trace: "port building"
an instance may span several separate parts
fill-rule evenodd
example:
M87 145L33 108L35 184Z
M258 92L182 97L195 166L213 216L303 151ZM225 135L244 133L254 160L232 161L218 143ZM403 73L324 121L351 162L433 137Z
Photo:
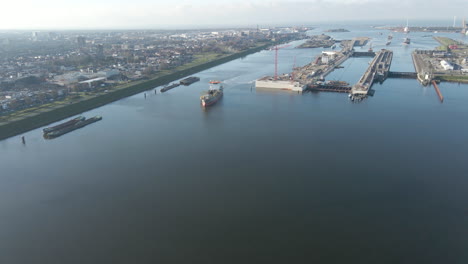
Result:
M256 80L256 88L272 89L281 90L287 90L299 92L303 92L305 90L306 86L296 81L284 80L275 80L273 77L267 76L266 77Z
M445 70L453 70L454 68L451 64L444 60L441 60L440 65L441 63L442 68Z

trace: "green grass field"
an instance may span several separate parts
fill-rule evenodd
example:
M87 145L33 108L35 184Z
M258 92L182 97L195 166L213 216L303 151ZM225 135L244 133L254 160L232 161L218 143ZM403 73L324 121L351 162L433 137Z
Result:
M458 49L453 49L450 51L457 53L461 53L467 51L468 51L468 45L465 43L460 42L446 37L434 37L435 40L441 44L441 46L435 48L438 50L442 50L446 51L448 50L448 46L453 45L457 45L458 47Z
M437 76L436 79L438 79L442 81L455 82L468 83L468 76Z

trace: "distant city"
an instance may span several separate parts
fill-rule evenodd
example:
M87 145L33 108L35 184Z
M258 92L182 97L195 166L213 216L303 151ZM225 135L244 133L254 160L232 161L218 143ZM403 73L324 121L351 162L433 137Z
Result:
M187 64L195 64L226 55L231 54L274 41L282 41L304 38L306 29L301 27L279 28L257 28L251 29L194 30L186 31L179 30L167 31L160 30L122 31L27 31L0 33L0 115L4 116L17 111L57 101L65 101L69 103L100 93L105 93L120 85L135 81L149 79Z

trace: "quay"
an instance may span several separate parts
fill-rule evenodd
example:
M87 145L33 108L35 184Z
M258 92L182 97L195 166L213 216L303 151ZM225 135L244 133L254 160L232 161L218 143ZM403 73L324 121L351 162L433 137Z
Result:
M371 87L376 80L382 82L388 77L388 73L391 65L393 55L393 51L383 49L379 51L371 62L368 68L358 82L352 87L351 92L352 96L364 97L368 94Z
M356 52L353 47L365 45L369 39L366 38L356 38L352 40L340 40L342 49L339 51L324 51L312 62L302 67L294 68L292 73L273 77L268 76L261 78L256 81L256 88L266 88L297 91L302 92L307 90L312 91L350 93L352 97L361 98L371 94L371 87L376 80L381 83L389 77L400 78L414 78L416 73L410 73L396 72L390 73L390 68L393 56L393 51L384 49L377 52L370 51L364 52ZM374 56L369 67L358 82L351 87L344 85L324 82L325 77L350 57L356 57L369 56Z
M432 56L432 55L434 51L424 50L417 50L412 53L413 66L414 65L416 72L416 76L419 82L425 86L429 84L433 77L433 67L428 59L428 56Z
M468 82L468 61L466 55L468 51L468 44L464 42L445 37L434 37L434 39L442 45L434 50L415 50L412 54L413 63L417 73L417 77L419 82L426 86L430 84L432 80L436 80L454 82Z
M353 55L354 51L353 46L354 48L355 43L360 42L357 40L348 40L346 41L341 41L342 50L338 51L325 51L320 55L312 62L302 67L295 68L293 72L294 79L300 83L306 85L313 83L314 80L318 79L322 79L332 72L335 68L339 66L343 63L350 57Z
M350 40L344 40L340 41L342 49L339 51L324 51L312 62L304 66L294 68L292 73L275 76L266 76L256 80L255 84L256 88L261 88L287 90L302 92L309 89L317 80L322 80L336 68L338 67L350 57L354 55L354 46L360 46L364 45L368 42L369 38L357 38ZM319 89L324 90L328 91L343 91L343 87L338 87L335 89L327 86Z

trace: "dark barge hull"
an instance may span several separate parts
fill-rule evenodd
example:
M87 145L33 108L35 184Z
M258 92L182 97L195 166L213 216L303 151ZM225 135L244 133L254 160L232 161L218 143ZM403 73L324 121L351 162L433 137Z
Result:
M200 78L198 77L189 77L187 78L186 78L180 81L181 86L182 85L186 85L187 86L191 84L200 80Z
M77 122L85 120L85 118L81 116L75 118L60 124L52 127L48 127L43 129L44 134L45 133L49 133L58 130L63 129L69 126L71 126L77 123Z
M48 139L52 139L60 136L70 132L88 125L98 121L102 120L102 117L98 116L97 116L81 121L71 126L69 126L59 130L44 134L44 138Z
M163 92L165 92L169 90L179 86L181 84L175 83L170 85L169 85L162 88L161 89L160 91Z

